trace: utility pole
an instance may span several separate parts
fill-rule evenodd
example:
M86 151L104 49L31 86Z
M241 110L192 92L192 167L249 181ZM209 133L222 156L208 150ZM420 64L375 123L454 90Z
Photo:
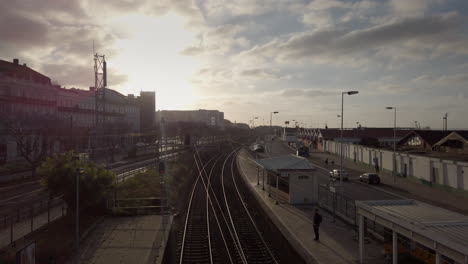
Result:
M360 93L357 91L349 91L347 92L342 92L341 116L341 121L340 140L340 169L339 173L340 177L340 187L339 185L341 195L344 196L343 189L343 181L342 177L343 173L343 128L344 102L344 94L352 95Z
M397 119L396 112L396 107L387 107L385 108L390 110L393 109L394 111L394 126L393 133L394 131L393 149L393 169L392 171L394 184L396 181L396 117Z
M107 65L105 59L105 55L101 55L97 53L94 53L94 61L95 87L94 85L95 93L95 108L94 112L95 116L95 127L94 131L95 141L95 148L98 148L101 141L104 141L106 124L106 98L107 76ZM94 41L93 43L93 53L94 51ZM101 137L101 140L98 140L98 137ZM106 157L106 166L108 160Z
M162 223L162 227L164 234L166 231L167 222L166 215L167 213L166 208L170 206L169 200L169 196L167 190L167 184L166 184L168 173L167 174L168 169L167 166L166 159L164 159L159 161L160 191L160 199ZM161 138L165 145L165 155L167 155L167 144L166 127L166 123L164 118L162 118L160 124L160 130ZM165 235L162 236L165 237Z
M444 117L443 115L443 131L447 131L448 127L447 126L447 121L448 113L445 113Z
M105 59L105 55L101 55L95 52L94 57L94 62L95 84L95 97L96 95L95 102L96 103L95 116L96 128L102 130L105 126L106 116L105 118L106 104L106 99L107 77L107 65Z
M85 171L81 168L77 168L76 173L75 171L76 187L76 195L75 222L75 243L76 257L78 264L79 262L79 257L80 259L79 252L79 244L80 240L79 231L79 182L81 174Z

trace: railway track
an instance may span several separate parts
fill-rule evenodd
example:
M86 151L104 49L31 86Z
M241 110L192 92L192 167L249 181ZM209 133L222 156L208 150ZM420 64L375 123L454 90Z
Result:
M235 161L237 153L237 149L223 155L216 154L203 165L201 156L197 161L199 172L191 194L185 220L184 230L179 242L179 263L278 263L277 257L264 238L248 208L237 185L236 178Z

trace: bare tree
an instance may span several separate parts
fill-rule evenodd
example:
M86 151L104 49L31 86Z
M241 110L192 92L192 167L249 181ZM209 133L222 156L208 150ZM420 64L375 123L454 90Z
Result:
M48 126L42 120L43 128L35 129L33 125L34 121L29 120L25 118L18 118L14 121L10 118L2 116L2 124L6 132L6 136L11 136L14 140L16 144L17 152L25 161L29 163L33 177L36 176L36 169L47 156L52 152L52 148L54 141L54 133L47 128Z

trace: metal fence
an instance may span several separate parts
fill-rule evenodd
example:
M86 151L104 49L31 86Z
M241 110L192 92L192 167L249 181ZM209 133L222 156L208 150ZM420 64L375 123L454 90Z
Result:
M323 184L319 186L319 202L320 206L331 212L336 214L336 215L350 224L355 225L357 224L356 217L356 212L355 201L348 197L342 195L334 191L333 187L331 188L328 186Z
M0 217L0 248L6 246L51 222L66 215L67 207L61 196L56 198L37 201L29 206L22 207L12 211L9 215Z
M319 186L319 205L326 210L335 215L344 221L353 226L356 231L357 229L357 216L356 211L355 200L349 197L340 194L335 191L332 185L332 189L331 187L323 184ZM365 218L365 228L366 232L370 232L373 236L383 241L384 233L384 227L375 222Z

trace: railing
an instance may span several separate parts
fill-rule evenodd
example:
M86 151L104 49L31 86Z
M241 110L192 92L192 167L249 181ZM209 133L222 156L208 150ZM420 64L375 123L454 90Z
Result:
M348 197L340 194L335 191L327 185L321 184L319 187L318 197L319 199L319 206L333 214L337 217L341 219L345 222L353 226L357 232L357 216L356 211L355 200ZM375 237L379 239L383 240L384 231L384 227L372 221L365 217L365 230L370 233Z
M0 248L6 246L36 230L49 223L66 215L67 207L61 196L56 198L38 201L29 206L19 208L13 213L7 216L0 217Z
M355 226L357 222L356 219L356 213L355 200L340 194L335 191L328 186L323 184L319 186L319 202L320 206L329 211L336 214L339 217L348 223Z

